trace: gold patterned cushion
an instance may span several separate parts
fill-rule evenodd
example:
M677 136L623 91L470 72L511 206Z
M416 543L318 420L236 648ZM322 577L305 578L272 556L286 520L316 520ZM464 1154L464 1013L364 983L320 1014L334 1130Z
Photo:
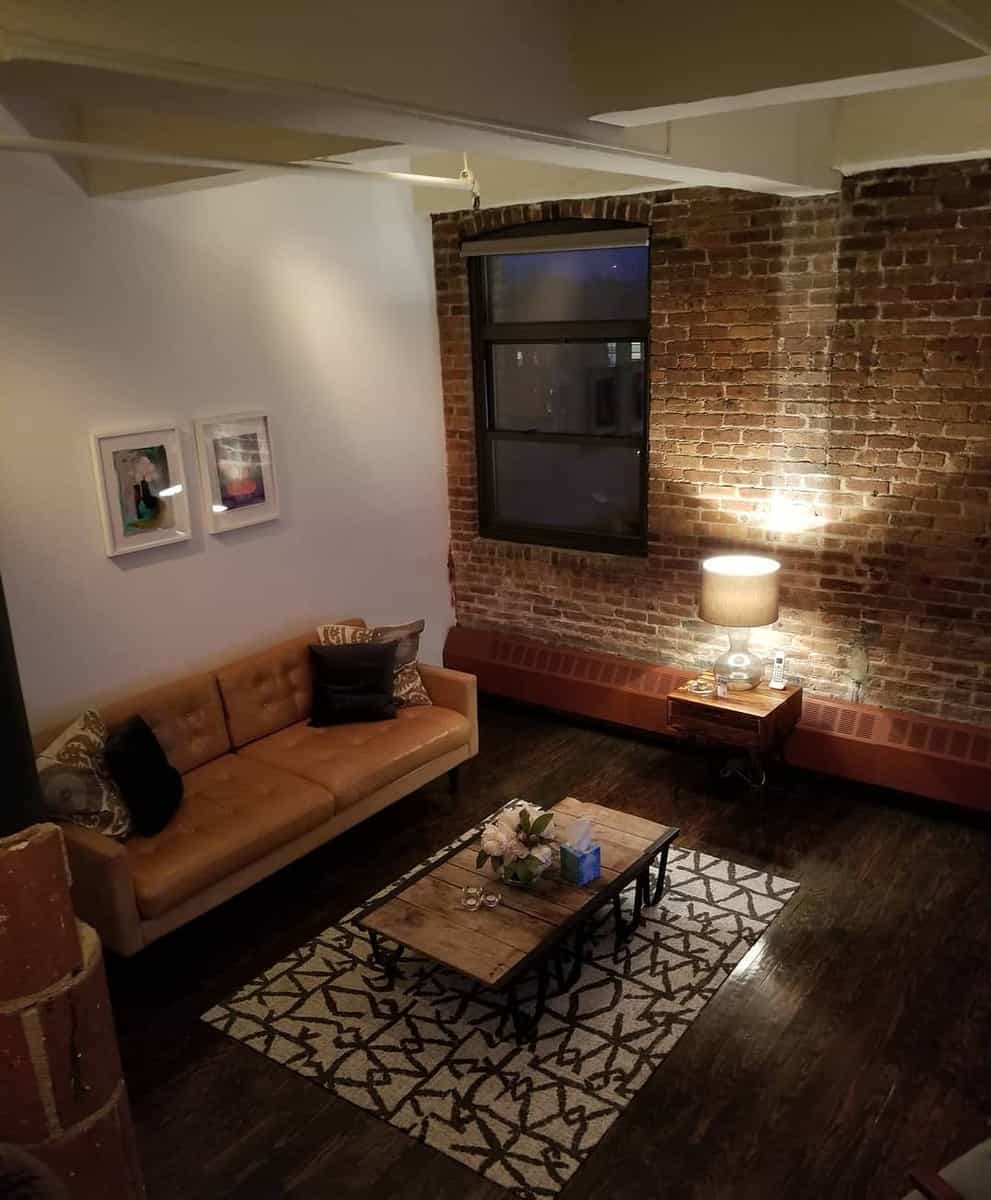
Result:
M44 805L53 820L76 824L118 839L126 838L132 831L131 816L106 766L104 750L108 732L102 716L96 710L87 710L38 755L36 762Z
M318 626L317 635L321 644L332 645L378 642L395 642L397 646L393 687L396 706L405 707L432 704L416 665L420 639L425 623L422 619L401 625L370 627L362 627L339 624L327 624Z

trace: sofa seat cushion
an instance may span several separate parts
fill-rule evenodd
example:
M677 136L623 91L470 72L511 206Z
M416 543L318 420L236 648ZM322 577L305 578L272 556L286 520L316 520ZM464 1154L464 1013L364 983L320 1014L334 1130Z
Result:
M184 795L178 811L166 827L154 837L132 837L125 843L139 911L145 919L157 917L213 884L329 819L335 812L335 798L321 785L230 753L184 775Z
M334 794L338 813L371 793L430 761L469 743L471 731L468 721L456 711L433 705L400 708L395 719L377 722L362 722L319 728L300 722L245 747L239 752L240 757L266 763L320 784Z

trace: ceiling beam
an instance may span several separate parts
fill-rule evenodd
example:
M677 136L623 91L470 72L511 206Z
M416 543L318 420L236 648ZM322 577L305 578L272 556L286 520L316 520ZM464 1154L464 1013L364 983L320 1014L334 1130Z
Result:
M791 194L817 193L836 185L817 129L814 153L805 153L786 126L780 153L768 142L769 110L861 93L991 74L991 54L980 53L983 0L832 0L827 4L796 4L794 0L695 0L679 7L650 0L622 0L618 12L597 0L505 0L493 9L475 5L465 21L463 0L425 0L410 6L387 0L329 0L291 5L291 16L262 0L180 1L164 15L160 0L105 0L84 6L73 0L0 0L0 96L18 81L85 108L100 104L275 126L318 135L333 134L625 175L665 184L710 185ZM756 112L752 146L737 136L737 121L683 131L672 155L651 125Z
M641 193L665 188L665 182L642 177L576 168L556 167L539 161L490 156L471 152L468 165L477 177L482 207L487 208L544 201ZM455 152L409 147L409 169L416 172L454 174L461 168L461 156ZM423 212L445 211L451 207L450 196L426 188L416 188L416 207Z
M832 163L845 175L891 167L980 158L991 155L991 77L895 92L853 97L838 102Z
M372 149L381 152L391 143L302 132L258 123L227 121L203 115L151 112L141 109L78 103L79 123L75 133L60 135L71 140L197 156L281 163L333 158L354 161L353 154ZM161 162L141 162L88 158L85 165L86 190L92 195L107 195L194 182L230 183L229 172L201 167L167 165ZM46 136L39 128L27 128L33 136Z
M935 26L969 44L985 55L991 55L991 24L979 21L951 0L898 0L902 7L925 19Z
M669 154L671 178L684 178L689 170L719 170L729 177L738 174L766 180L765 190L781 194L819 194L837 190L841 181L832 166L835 101L830 100L731 112L625 130L630 145L659 147Z
M32 136L65 140L76 140L83 137L81 106L66 100L51 100L38 96L3 97L3 106L23 129ZM89 192L89 181L84 163L73 157L54 156L54 160L61 170L84 192Z
M654 125L659 123L808 101L837 99L849 96L912 88L931 84L971 79L991 75L991 51L984 56L931 66L899 70L791 85L734 95L715 96L702 100L599 113L591 117L591 121L627 127Z
M312 177L337 173L364 175L390 179L396 182L421 185L470 193L473 185L470 179L418 174L344 162L314 161L286 163L261 160L230 159L218 156L188 155L128 146L0 134L0 152L45 154L95 160L102 159L124 162L161 164L171 166L224 171L254 171L260 169L268 171L308 174Z
M193 64L134 62L128 74L116 54L117 69L109 69L110 59L100 53L67 46L17 48L8 43L8 62L0 61L0 99L8 91L72 98L84 106L125 106L163 113L187 113L215 119L258 123L312 133L338 135L545 163L560 168L592 170L634 176L658 187L674 185L730 187L781 194L812 194L830 190L831 182L820 173L811 180L806 172L788 174L783 157L767 175L741 161L722 160L717 153L692 161L675 161L648 131L636 132L580 123L581 129L549 130L500 121L421 111L398 103L343 95L334 89L251 76ZM586 127L596 136L584 136Z

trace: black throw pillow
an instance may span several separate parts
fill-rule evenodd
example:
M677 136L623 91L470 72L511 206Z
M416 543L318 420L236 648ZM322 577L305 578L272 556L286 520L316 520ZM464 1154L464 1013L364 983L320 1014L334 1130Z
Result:
M179 807L183 794L182 776L169 762L153 731L142 717L136 715L110 733L105 744L105 762L131 814L135 831L142 836L152 837L166 827Z
M314 682L311 726L320 727L351 722L384 720L395 717L396 709L393 696L393 679L397 644L393 643L356 643L344 645L310 645L309 649Z

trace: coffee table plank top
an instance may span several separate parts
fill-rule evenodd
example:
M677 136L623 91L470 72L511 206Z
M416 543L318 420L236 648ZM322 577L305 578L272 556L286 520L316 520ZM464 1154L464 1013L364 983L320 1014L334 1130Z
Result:
M557 939L563 931L602 903L597 894L608 890L614 893L624 874L640 867L666 842L671 841L678 831L648 820L568 797L552 808L561 824L581 816L592 821L593 838L601 847L602 877L582 888L555 877L543 878L534 890L510 886L475 868L479 839L474 839L358 920L362 926L434 959L489 986L502 987L541 947ZM496 909L465 910L460 903L460 889L469 884L501 892L502 902Z
M426 911L397 896L371 914L362 923L389 938L451 966L485 984L495 984L520 959L520 951L507 943L499 942L488 935L470 931L454 919L455 915L480 916L482 911L470 914L459 906L456 915L453 909L445 916Z
M545 930L540 927L549 923L535 916L526 921L518 920L518 914L501 906L493 910L467 910L460 904L460 888L431 873L413 884L403 892L403 898L407 903L423 911L427 916L439 916L448 922L524 952L532 951L542 942Z
M519 888L510 888L493 880L492 876L474 869L476 850L465 850L436 868L432 874L461 888L468 886L480 886L490 890L499 890L503 897L501 907L542 919L554 925L559 924L580 907L578 900L563 892L556 892L553 897L541 891Z
M556 925L560 925L587 906L590 896L606 888L617 878L619 871L603 864L600 878L580 887L562 880L554 867L553 872L543 878L537 888L533 890L504 883L485 871L478 871L474 866L478 846L473 842L469 847L456 854L450 861L473 873L473 877L468 883L501 892L503 906L541 917ZM546 912L532 906L533 900L551 902L556 912Z
M669 831L669 827L664 826L650 820L592 803L580 801L573 797L566 797L552 809L559 816L573 819L581 817L591 820L595 828L601 832L603 836L615 836L615 833L622 833L639 839L644 844L657 840L659 836Z

